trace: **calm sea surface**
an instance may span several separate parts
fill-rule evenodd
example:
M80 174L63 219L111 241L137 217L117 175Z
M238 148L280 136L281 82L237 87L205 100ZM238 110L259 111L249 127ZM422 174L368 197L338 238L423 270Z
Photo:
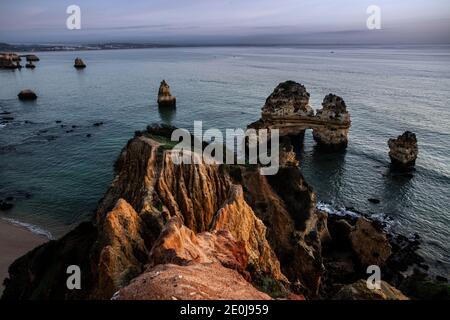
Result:
M35 70L8 71L0 70L0 113L9 111L14 120L0 125L0 198L14 197L15 206L11 211L0 212L0 216L35 225L59 237L80 222L89 218L112 179L112 166L121 149L134 132L153 122L163 122L191 129L194 120L203 120L204 128L216 127L221 129L243 127L258 119L265 100L279 82L290 79L303 83L311 95L311 106L318 109L324 96L331 92L343 97L351 114L352 125L346 154L324 154L315 150L311 132L307 132L301 160L302 171L317 192L321 202L338 210L349 206L358 211L388 218L393 229L406 234L419 233L423 238L422 254L439 274L450 276L450 47L387 47L237 48L195 48L39 53L40 60ZM387 140L406 130L413 130L418 136L420 153L413 177L392 176L389 172ZM177 98L177 112L159 112L156 103L156 94L162 78L167 80ZM17 93L26 87L35 90L39 97L36 102L26 103L18 101ZM79 55L89 66L79 72L73 68L73 61ZM368 197L380 199L381 203L377 205L367 202ZM95 122L103 122L104 126L94 127Z

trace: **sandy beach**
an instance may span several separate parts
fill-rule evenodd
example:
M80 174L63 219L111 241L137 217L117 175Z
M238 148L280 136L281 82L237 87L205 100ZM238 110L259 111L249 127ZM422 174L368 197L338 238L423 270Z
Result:
M8 268L13 261L27 252L48 240L46 237L35 234L23 227L17 226L1 219L0 220L0 297L4 289L3 282L8 273Z

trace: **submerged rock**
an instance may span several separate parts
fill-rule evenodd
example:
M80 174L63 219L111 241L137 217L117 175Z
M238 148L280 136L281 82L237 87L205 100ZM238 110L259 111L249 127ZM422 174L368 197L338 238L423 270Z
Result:
M76 58L74 63L74 67L78 69L82 69L86 68L86 65L81 58Z
M367 266L372 265L376 265L380 266L384 265L392 253L390 244L386 234L381 230L375 227L371 221L363 217L361 217L357 220L355 228L350 234L350 238L353 249L362 265Z
M412 298L416 299L433 300L450 300L450 284L446 281L433 281L428 277L426 275L416 271L413 275L403 281L400 287L400 289Z
M115 177L108 190L99 203L92 222L84 223L63 237L37 248L15 261L10 268L2 299L112 299L152 299L268 299L269 296L287 298L296 296L289 293L303 294L308 298L320 298L326 271L323 248L340 237L349 252L362 262L383 262L387 255L386 235L371 224L361 221L354 227L347 222L328 230L328 215L316 208L317 202L316 195L297 166L285 165L274 176L262 176L257 166L177 163L173 162L171 134L175 127L162 126L138 132L123 149L114 166ZM346 271L345 275L340 278L348 284L364 277L365 270L354 280L352 273L359 272L350 258L334 260L334 272ZM78 290L67 290L67 265L78 264L82 270L82 288ZM340 287L329 291L334 295Z
M18 95L18 98L21 100L36 100L37 98L37 97L36 93L31 90L27 89L26 90L22 90Z
M11 53L0 53L0 69L14 69L19 68L20 64L20 58L17 54Z
M169 149L163 142L171 138L159 137L155 141L146 132L129 141L115 164L116 178L99 205L93 225L94 230L88 228L86 236L74 231L54 243L49 243L18 260L10 269L10 277L3 298L8 299L23 297L77 299L81 298L110 299L114 293L141 274L146 277L145 265L154 265L166 261L166 265L177 263L187 272L192 272L191 266L185 270L183 260L202 264L193 269L209 270L211 266L203 265L203 259L219 262L223 266L216 268L218 275L229 274L229 290L239 292L243 287L250 292L258 292L248 282L263 276L282 282L288 282L280 270L279 261L266 238L266 228L245 201L241 187L233 184L226 171L218 165L173 164ZM66 289L64 281L54 276L55 271L65 275L64 266L56 261L70 260L72 264L93 266L83 268L83 288L74 292ZM175 227L168 235L160 231L165 222L177 216L184 223ZM83 251L83 257L70 257L75 250ZM45 290L41 291L39 284L45 277L46 281ZM206 281L209 277L198 274L198 281ZM80 246L69 250L70 244L78 241ZM239 257L243 254L248 257L245 265ZM55 246L68 249L63 252L55 250ZM52 268L46 268L47 261L52 264ZM90 242L83 242L82 238L90 238ZM259 299L263 294L252 296ZM225 240L231 237L236 240ZM234 282L237 288L231 287ZM231 245L237 241L239 245ZM191 252L197 252L190 257Z
M14 206L13 204L7 201L0 200L0 210L4 211L11 210Z
M31 62L37 62L41 60L35 55L31 54L30 55L26 55L26 61Z
M415 134L409 131L406 131L395 139L389 139L388 144L390 150L389 154L391 161L392 166L396 169L403 170L408 170L412 169L415 165L416 160L419 152L418 150L417 139Z
M158 93L158 97L157 101L159 107L175 107L176 105L176 97L171 95L170 87L169 86L166 82L167 81L163 80L160 85L160 87Z
M284 139L280 141L279 160L279 165L282 166L293 166L298 167L300 162L297 158L297 156L293 146L289 140L290 139Z

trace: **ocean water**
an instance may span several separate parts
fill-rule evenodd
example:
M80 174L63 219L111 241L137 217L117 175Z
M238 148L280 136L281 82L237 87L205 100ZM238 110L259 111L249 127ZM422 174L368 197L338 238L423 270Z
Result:
M435 272L445 276L450 276L450 47L323 47L186 48L38 53L40 59L35 70L0 71L0 112L10 112L14 120L0 125L0 199L13 195L15 205L12 210L0 213L0 217L32 225L59 237L83 220L89 219L112 179L113 164L121 149L134 132L153 122L163 122L190 129L194 120L202 120L204 128L242 128L259 118L264 101L278 83L290 79L304 84L311 95L311 106L318 109L325 95L331 92L344 97L353 121L346 153L322 153L314 148L311 132L307 132L301 157L302 171L317 193L322 206L336 210L347 208L388 219L393 230L407 235L417 233L421 235L423 243L421 253L432 265ZM420 152L413 177L390 175L387 140L407 130L412 130L417 134ZM156 94L162 78L167 80L177 98L177 111L159 111L156 102ZM19 102L16 93L25 88L33 89L40 96L36 102ZM79 55L89 66L84 70L74 70L73 61ZM368 197L380 199L381 203L377 205L367 202ZM97 122L104 122L101 127L92 126Z

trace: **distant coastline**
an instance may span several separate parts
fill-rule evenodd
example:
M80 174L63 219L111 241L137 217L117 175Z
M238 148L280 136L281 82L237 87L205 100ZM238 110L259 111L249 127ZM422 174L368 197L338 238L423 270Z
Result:
M161 44L163 43L128 43L118 42L102 43L80 44L16 44L4 43L0 42L0 52L50 52L73 51L87 51L110 50L139 49L166 48L193 48L216 47L314 47L329 48L362 47L385 48L391 48L440 47L449 47L450 45L445 43L439 44L432 43L428 44L373 44L357 43L353 44L345 43L325 43L321 44L313 43L305 43L301 44L297 43L276 44L240 43L207 44L195 43Z

